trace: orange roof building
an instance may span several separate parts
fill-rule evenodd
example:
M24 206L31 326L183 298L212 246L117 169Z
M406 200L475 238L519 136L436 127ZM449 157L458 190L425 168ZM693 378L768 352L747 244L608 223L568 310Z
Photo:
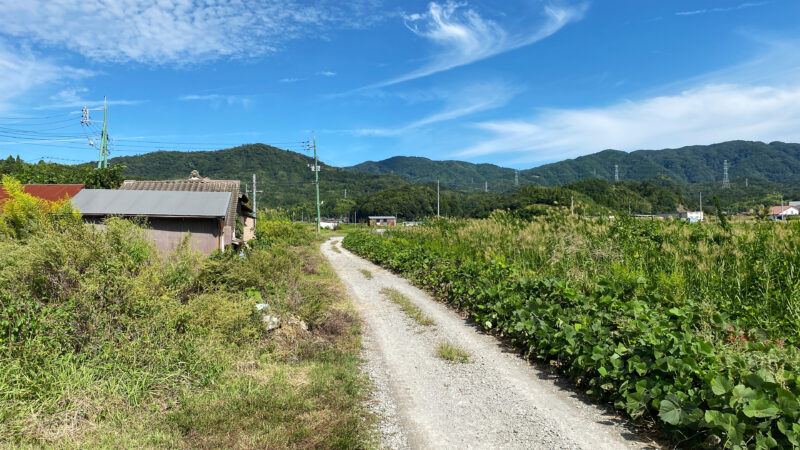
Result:
M84 188L84 184L58 185L41 185L31 184L29 185L23 185L23 192L38 198L54 202L62 200L66 198L70 199L80 192ZM0 205L4 204L9 197L4 187L0 185Z

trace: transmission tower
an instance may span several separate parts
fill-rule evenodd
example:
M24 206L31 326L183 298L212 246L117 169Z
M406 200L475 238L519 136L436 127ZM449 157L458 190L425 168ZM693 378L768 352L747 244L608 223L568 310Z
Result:
M619 182L619 165L615 165L614 168L614 178L615 182Z
M723 174L723 178L722 187L725 188L729 188L730 186L729 176L728 171L728 161L724 159Z
M87 126L92 123L100 121L91 120L89 113L91 111L98 111L102 110L104 113L103 126L101 134L101 141L99 151L98 163L97 168L108 168L108 140L107 127L108 123L107 102L106 98L104 96L104 107L101 109L88 109L85 105L82 111L81 124ZM91 140L89 145L95 146Z

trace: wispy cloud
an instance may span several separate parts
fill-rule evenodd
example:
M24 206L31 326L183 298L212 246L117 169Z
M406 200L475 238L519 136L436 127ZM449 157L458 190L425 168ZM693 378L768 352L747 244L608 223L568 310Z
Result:
M29 51L13 47L0 41L0 110L5 110L11 107L10 102L18 99L32 91L56 83L71 82L92 77L94 73L88 70L68 66L51 59L38 57Z
M66 48L91 59L120 62L135 62L158 65L171 64L187 64L226 57L250 57L276 51L287 41L308 37L324 37L326 31L333 28L361 28L382 18L373 0L358 0L342 2L334 0L318 0L311 5L301 0L277 0L250 2L167 0L85 0L79 1L27 0L20 2L0 2L0 34L51 46Z
M768 1L763 1L759 2L750 2L742 3L738 5L730 7L721 7L705 9L701 9L677 12L676 11L675 15L680 16L690 16L711 13L727 12L745 9L748 8L763 6L768 4Z
M112 99L106 101L96 98L86 98L86 94L89 93L89 89L84 87L70 87L72 88L63 89L57 93L49 97L50 102L38 105L32 110L49 110L75 108L74 109L85 107L92 108L102 107L104 103L111 106L137 105L147 102L143 100Z
M219 105L225 104L230 105L236 105L247 106L251 103L251 99L247 96L235 95L209 94L193 94L191 95L186 95L179 97L179 101L204 101Z
M438 123L468 116L479 112L498 108L504 106L516 95L523 90L519 87L503 82L486 82L472 84L460 89L445 91L440 90L435 94L445 101L445 107L439 111L428 116L404 125L392 128L357 129L354 134L361 135L392 136L404 134L419 128Z
M334 77L338 74L336 72L328 71L322 71L318 72L318 75L326 77Z
M535 43L555 33L569 23L581 19L587 7L585 3L574 6L547 5L542 11L543 20L530 17L525 17L524 25L518 29L506 29L494 20L485 18L465 3L447 2L445 3L430 2L427 12L405 15L405 22L408 29L418 36L434 44L439 50L428 63L417 69L406 74L369 86L371 88L387 86L423 77L473 63L499 54Z
M528 120L489 121L477 124L478 128L495 136L460 151L459 156L473 156L495 154L518 154L519 162L534 163L582 155L609 148L629 151L644 148L650 149L712 143L735 139L771 141L775 140L794 141L800 140L800 86L776 87L733 84L709 84L675 94L619 103L601 108L547 110Z

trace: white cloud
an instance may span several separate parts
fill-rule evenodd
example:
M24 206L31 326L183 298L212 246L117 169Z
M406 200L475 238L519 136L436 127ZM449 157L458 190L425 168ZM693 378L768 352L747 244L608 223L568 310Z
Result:
M364 135L392 136L404 134L412 130L430 125L463 117L483 111L499 108L507 104L514 96L520 92L521 88L502 82L484 82L470 85L463 88L447 91L437 90L433 95L444 101L446 105L441 111L399 127L393 128L362 129L356 130L355 134Z
M248 106L251 102L250 98L245 96L235 95L207 94L196 94L192 95L186 95L179 97L179 100L184 101L206 101L218 105L224 104L231 105L235 105Z
M493 137L478 143L460 152L459 156L471 156L514 153L519 155L519 162L533 163L578 156L610 148L628 151L639 149L653 149L700 144L708 144L736 139L768 141L800 141L800 86L771 87L734 84L708 84L672 95L625 102L600 108L546 110L530 120L490 121L477 124L477 128L493 133Z
M0 2L0 33L17 38L26 38L36 43L67 48L91 59L121 62L133 61L150 64L183 64L223 57L249 57L274 51L287 41L303 37L323 35L331 26L360 28L378 19L374 0L340 2L332 0L321 0L310 6L298 0L227 1L223 0L192 1L187 0L26 0Z
M0 41L0 110L6 110L10 108L10 102L18 99L29 92L57 82L78 80L94 76L93 72L68 66L62 65L53 60L39 57L28 51L9 46Z
M738 5L730 7L720 7L708 9L702 9L686 11L676 12L675 15L680 16L690 16L703 14L710 13L727 12L739 10L749 8L763 6L770 2L764 1L759 2L748 2L742 3Z
M322 71L318 72L318 75L326 77L334 77L338 74L336 72L328 71Z
M443 4L431 1L427 12L405 15L406 25L414 34L431 42L441 50L426 64L410 73L373 85L369 87L382 87L427 76L461 66L467 65L492 56L532 44L555 33L570 22L581 19L586 8L585 4L574 6L563 6L549 5L542 10L543 20L527 17L520 21L525 24L521 30L508 30L495 21L483 17L464 3L449 1Z

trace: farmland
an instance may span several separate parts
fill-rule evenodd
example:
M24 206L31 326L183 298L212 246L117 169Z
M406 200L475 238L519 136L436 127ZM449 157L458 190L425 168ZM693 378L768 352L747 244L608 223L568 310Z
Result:
M382 235L363 232L350 234L342 243L347 249L402 274L462 311L486 329L504 337L528 357L546 363L569 377L574 384L598 399L612 404L636 423L659 430L682 447L706 444L715 446L786 447L799 445L800 429L798 330L800 319L800 223L774 223L768 222L696 224L628 219L604 220L555 215L522 221L501 212L483 220L437 220L424 227L390 231Z

